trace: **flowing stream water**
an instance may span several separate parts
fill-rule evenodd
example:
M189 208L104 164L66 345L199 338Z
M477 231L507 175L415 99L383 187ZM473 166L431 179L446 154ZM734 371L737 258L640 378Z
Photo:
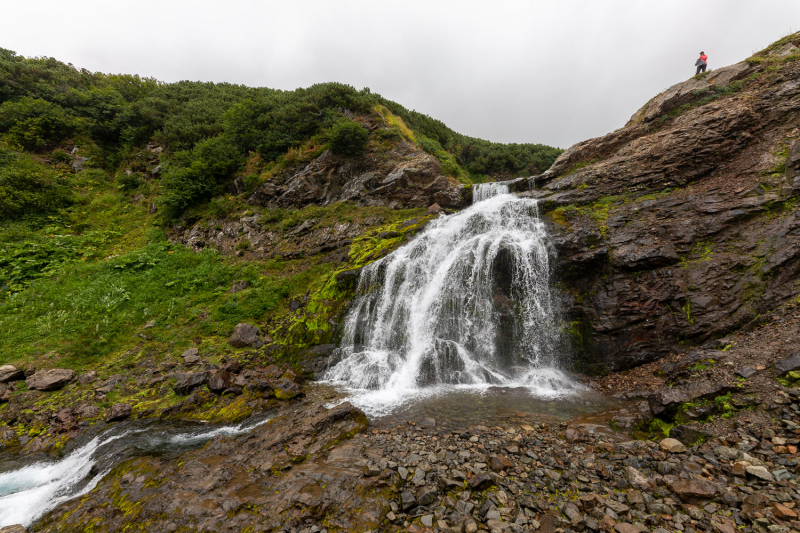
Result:
M574 392L578 387L559 368L562 357L556 308L550 285L550 253L536 200L514 196L502 182L473 186L473 205L455 214L442 216L428 224L423 233L411 242L362 270L355 300L346 317L343 338L336 353L337 363L326 372L325 381L349 392L349 400L373 416L386 415L408 401L455 389L485 390L494 386L527 388L533 395L553 398Z
M125 422L118 424L99 434L85 436L82 442L76 442L72 450L59 460L45 458L31 463L29 457L7 458L0 466L0 527L17 524L27 526L47 512L64 502L91 491L104 475L123 460L138 455L178 455L188 450L199 447L217 435L234 436L246 433L270 420L264 416L238 425L224 426L213 426L197 423L152 421L144 422Z

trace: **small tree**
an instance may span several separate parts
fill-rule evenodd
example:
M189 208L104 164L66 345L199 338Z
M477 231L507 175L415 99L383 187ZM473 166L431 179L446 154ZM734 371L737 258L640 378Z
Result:
M366 148L369 134L368 130L351 120L344 120L339 122L334 126L330 135L330 143L332 151L337 154L348 156L355 156L363 154Z

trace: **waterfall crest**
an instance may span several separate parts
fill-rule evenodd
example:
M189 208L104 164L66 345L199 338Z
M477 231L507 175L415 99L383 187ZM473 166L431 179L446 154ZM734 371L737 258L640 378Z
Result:
M424 394L445 387L527 386L543 394L557 394L569 386L569 380L557 370L558 330L549 283L550 258L536 200L512 196L501 182L473 186L474 204L463 211L433 220L415 240L363 269L353 305L346 317L344 335L337 352L338 362L327 372L325 380L360 394L352 400L373 414L413 394Z

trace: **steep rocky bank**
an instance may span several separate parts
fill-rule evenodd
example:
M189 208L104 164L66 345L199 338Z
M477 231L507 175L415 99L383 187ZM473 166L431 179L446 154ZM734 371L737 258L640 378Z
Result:
M797 200L800 195L800 80L800 62L796 61L799 39L794 34L746 61L679 83L646 104L624 127L605 136L579 143L564 152L547 172L530 180L537 188L529 193L545 202L558 258L558 268L573 338L583 369L596 372L621 369L652 361L682 350L682 346L707 342L744 327L756 326L771 310L796 299L800 293L800 221L797 216Z

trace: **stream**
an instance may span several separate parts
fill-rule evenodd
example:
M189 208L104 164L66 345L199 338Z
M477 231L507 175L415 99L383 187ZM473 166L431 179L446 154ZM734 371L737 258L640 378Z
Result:
M61 503L89 492L105 474L123 461L132 457L144 455L154 455L176 457L185 452L202 446L216 436L235 436L244 434L270 420L264 414L247 420L241 424L213 426L208 424L157 420L123 422L89 431L71 442L69 449L60 460L43 455L37 458L29 456L19 457L4 455L0 461L0 527L16 524L28 525Z

